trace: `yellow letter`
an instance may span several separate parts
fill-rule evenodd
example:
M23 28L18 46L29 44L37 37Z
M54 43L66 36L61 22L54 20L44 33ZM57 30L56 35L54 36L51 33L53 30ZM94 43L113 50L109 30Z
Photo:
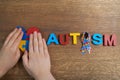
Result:
M77 44L77 37L80 36L80 33L70 33L70 36L74 37L73 38L73 44Z

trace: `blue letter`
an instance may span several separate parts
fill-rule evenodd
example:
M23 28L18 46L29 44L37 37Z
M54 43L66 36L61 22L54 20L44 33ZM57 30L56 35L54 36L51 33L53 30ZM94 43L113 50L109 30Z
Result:
M103 43L103 38L102 34L97 33L93 35L92 38L92 43L95 45L99 45Z
M52 32L49 36L47 43L47 45L51 45L49 44L54 43L58 45L59 43L57 38L55 34L53 33Z

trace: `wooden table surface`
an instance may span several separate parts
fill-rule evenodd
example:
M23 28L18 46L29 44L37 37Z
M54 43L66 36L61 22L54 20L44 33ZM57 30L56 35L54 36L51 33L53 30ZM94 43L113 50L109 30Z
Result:
M115 33L117 36L117 46L112 47L100 45L101 46L96 46L92 44L92 54L89 54L81 55L80 50L79 52L81 45L79 38L78 40L78 44L76 45L72 45L72 41L70 39L70 44L69 44L65 46L53 44L49 46L48 45L51 58L52 68L52 72L56 79L59 80L119 80L120 78L120 25L120 0L0 0L0 46L1 48L6 37L17 25L21 25L23 26L27 29L32 26L36 26L40 28L43 34L43 37L47 40L49 34L53 32L57 34L64 33L62 34L73 32L81 32L79 33L86 31L92 34L95 33L107 34L111 34ZM22 64L21 58L17 65L6 74L1 80L33 80L28 74L25 70Z

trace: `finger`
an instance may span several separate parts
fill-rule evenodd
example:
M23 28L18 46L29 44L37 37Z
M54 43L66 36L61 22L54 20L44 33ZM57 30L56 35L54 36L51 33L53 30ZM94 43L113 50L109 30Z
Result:
M28 58L28 52L26 50L22 57L23 62L24 66L28 66L29 59Z
M30 34L30 39L29 46L29 50L30 54L33 53L33 34Z
M44 54L46 57L50 57L49 54L47 45L45 39L41 39L43 40L44 50Z
M10 40L8 44L10 46L12 46L14 42L17 38L18 36L21 32L21 28L19 28L17 32L14 33Z
M14 44L13 44L15 49L18 48L18 47L23 36L23 32L21 32L17 39L16 39Z
M35 30L34 35L33 41L34 40L33 42L34 46L33 44L34 48L33 46L34 52L39 52L38 49L38 41L37 36L37 32Z
M19 48L15 54L18 61L20 58L20 51Z
M39 48L39 50L40 54L44 54L43 47L43 42L41 33L38 33L38 38L39 44L38 42Z
M10 40L13 35L13 33L14 35L17 30L17 28L15 28L8 36L5 41L4 46L6 46Z

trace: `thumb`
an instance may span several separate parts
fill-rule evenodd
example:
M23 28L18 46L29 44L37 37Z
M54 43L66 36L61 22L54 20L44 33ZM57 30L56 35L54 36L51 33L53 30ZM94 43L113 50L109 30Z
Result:
M28 53L29 52L25 51L22 57L23 63L24 66L28 66Z

